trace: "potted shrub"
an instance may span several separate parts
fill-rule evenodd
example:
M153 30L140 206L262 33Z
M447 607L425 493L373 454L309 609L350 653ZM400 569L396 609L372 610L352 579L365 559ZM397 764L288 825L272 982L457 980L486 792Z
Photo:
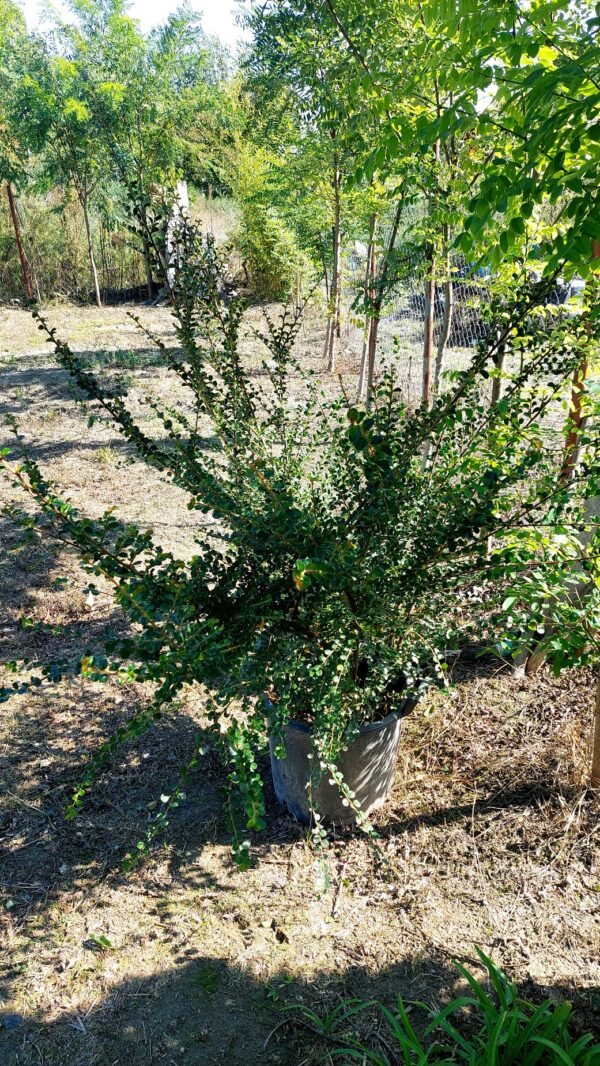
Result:
M193 559L184 563L157 545L151 533L120 522L113 512L95 523L64 501L26 454L18 467L3 463L40 506L27 523L33 537L45 526L69 537L90 575L104 574L113 585L115 598L139 632L69 666L99 680L122 671L155 684L155 697L99 753L72 801L75 813L96 774L118 745L152 724L187 686L201 684L207 689L207 713L229 774L231 817L238 861L247 862L250 833L265 825L261 754L270 744L277 794L299 818L353 819L369 829L368 811L384 802L392 777L401 719L429 685L444 679L448 652L474 639L493 642L503 598L502 546L517 530L560 522L571 498L556 479L557 454L543 442L543 424L588 340L583 324L557 321L553 331L533 340L527 333L529 301L520 296L466 370L449 375L446 390L430 409L409 410L392 366L382 374L368 410L354 404L340 385L303 373L292 355L300 318L285 311L277 322L269 317L259 338L267 351L261 375L252 370L239 351L243 304L224 282L225 255L188 225L181 236L182 264L175 287L173 310L180 349L162 349L166 362L184 385L190 404L172 413L151 402L165 433L159 438L146 433L121 397L105 387L41 319L59 358L91 405L110 418L143 459L188 493L190 512L214 518L214 537L200 525ZM490 406L487 393L495 355L509 334L515 354L502 399ZM70 664L46 666L45 677L57 679Z

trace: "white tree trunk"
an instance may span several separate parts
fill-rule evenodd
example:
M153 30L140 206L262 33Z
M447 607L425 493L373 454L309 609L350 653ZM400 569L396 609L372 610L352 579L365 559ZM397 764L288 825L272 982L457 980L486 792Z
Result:
M170 218L167 226L166 243L167 278L169 288L172 292L175 282L176 274L179 263L179 249L177 239L178 230L181 224L189 215L189 196L187 182L183 181L178 181L175 192L174 200Z
M78 194L83 212L88 248L88 252L93 281L96 302L98 307L102 307L102 303L98 276L93 248L90 220L89 219L87 193L83 190L78 190Z
M452 266L451 255L448 249L450 236L449 227L445 224L444 229L445 257L445 265L446 275L444 281L444 297L445 301L443 321L437 349L434 382L434 395L439 392L441 380L445 367L445 353L453 322L454 308L454 285L452 277Z
M376 255L376 239L377 215L372 215L367 259L364 296L365 300L365 321L361 362L358 390L358 400L364 400L367 392L367 364L370 341L373 324L373 304L375 293L375 285L377 264Z

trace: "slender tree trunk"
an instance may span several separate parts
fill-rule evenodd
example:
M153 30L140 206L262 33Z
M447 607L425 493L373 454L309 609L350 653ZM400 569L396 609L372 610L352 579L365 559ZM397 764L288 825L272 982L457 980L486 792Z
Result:
M326 332L324 350L324 356L328 361L328 369L329 367L329 363L330 341L332 330L332 326L333 320L330 309L329 309L326 328Z
M322 254L321 258L323 270L323 275L325 283L326 291L326 298L327 304L329 307L330 293L330 288L329 275L327 267L326 259L324 254Z
M358 391L358 399L363 400L366 392L367 376L367 359L372 323L372 313L374 294L374 288L376 272L376 247L375 240L377 224L377 214L372 214L371 221L365 280L364 296L365 302L365 321L361 362Z
M100 230L100 247L101 269L104 287L107 288L111 287L111 280L112 282L110 263L108 252L105 227L101 223Z
M577 368L573 378L571 403L569 415L570 424L566 442L560 479L566 487L570 484L580 459L582 433L584 429L586 419L583 400L590 368L587 353ZM591 746L592 750L590 774L590 786L595 789L600 789L600 673L596 682L594 712L594 722ZM526 664L526 673L535 673L545 661L545 655L536 649L529 658ZM599 498L590 497L586 502L586 514L592 521L597 518L600 506ZM600 258L600 241L593 241L592 254L594 259ZM570 597L585 596L585 589L579 591L576 587L566 594ZM581 541L585 545L589 538L589 535L584 534Z
M371 405L375 370L379 328L384 299L388 284L391 259L396 243L403 207L403 199L401 198L398 203L389 239L385 251L374 292L372 317L368 341L367 361L368 367L366 405L369 409Z
M336 175L335 198L335 236L334 240L335 246L334 266L335 276L335 307L334 311L335 327L335 335L339 340L341 336L341 326L342 312L341 308L342 294L342 277L341 244L341 174L338 166Z
M336 299L335 320L335 335L338 341L341 339L342 314L342 292L343 286L342 279L341 250L340 243L338 240L338 273Z
M152 262L149 244L146 238L144 236L143 243L143 253L148 300L152 301L154 294L152 271Z
M333 251L333 265L330 296L330 306L325 353L328 361L328 369L331 373L335 368L335 346L336 336L339 337L341 328L341 176L337 152L334 152L334 176L333 180L334 200Z
M494 378L492 387L491 404L492 406L499 402L503 394L503 383L502 376L506 355L506 343L503 343L498 349L497 353L494 360L496 368L498 372L498 376Z
M295 307L297 314L300 310L302 297L302 286L301 269L300 258L298 258L296 270L295 289Z
M424 405L429 409L431 405L432 393L432 371L434 336L435 296L436 292L435 271L435 255L434 246L431 245L428 254L428 263L425 290L425 330L423 356L423 386L422 397Z
M594 733L592 745L592 762L590 783L592 788L600 789L600 673L596 683Z
M436 269L435 246L432 240L428 249L427 262L427 275L425 287L425 314L423 360L423 380L422 397L423 403L428 410L431 406L432 400L434 331L436 285ZM439 139L435 144L434 151L434 176L437 184L440 180L441 143ZM438 82L434 78L434 81L438 119L441 114L441 106Z
M576 465L584 419L583 410L583 398L589 370L589 361L586 353L576 370L573 378L571 403L569 415L570 426L565 447L561 476L561 480L565 485L570 482ZM594 240L592 244L592 257L596 259L600 258L600 241ZM588 322L588 334L590 330Z
M24 286L26 296L29 301L33 300L34 296L29 266L23 243L17 207L11 183L7 181L7 193L11 216L19 255Z
M358 400L363 400L366 394L367 384L367 362L372 323L372 318L370 314L366 314L363 336L363 342L358 387L357 396Z
M447 223L444 227L445 257L446 261L445 265L446 275L444 282L444 296L445 302L443 319L440 337L438 343L436 359L434 389L435 395L439 391L442 375L444 371L444 361L445 351L452 327L454 310L454 285L451 272L451 255L449 249L449 228Z
M561 480L565 485L570 483L576 464L580 438L583 427L583 400L589 369L589 363L586 355L578 366L573 377L571 402L569 414L570 426L566 441L561 476Z
M102 303L100 290L97 270L94 253L88 207L88 199L85 190L78 190L79 197L83 212L86 232L89 260L92 274L96 303L98 307L102 307Z
M378 334L381 318L381 306L376 311L372 318L369 333L367 357L368 374L367 379L367 390L366 405L370 410L372 400L375 372L378 338Z

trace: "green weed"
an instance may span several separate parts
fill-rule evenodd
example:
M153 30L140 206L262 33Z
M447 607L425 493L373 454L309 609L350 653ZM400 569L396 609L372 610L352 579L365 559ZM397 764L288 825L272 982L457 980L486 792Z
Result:
M600 1044L593 1044L591 1034L573 1037L570 1026L572 1007L567 1001L556 1006L550 999L537 1006L520 997L517 988L483 952L477 949L477 953L487 972L491 991L461 964L454 963L470 990L436 1013L422 1003L408 1005L398 996L396 1010L391 1010L376 1001L349 1000L322 1017L301 1003L284 1008L303 1026L338 1046L330 1052L332 1059L346 1063L357 1062L365 1066L427 1066L433 1064L463 1063L469 1066L600 1066ZM379 1047L368 1046L351 1031L363 1013L376 1011L381 1017L384 1024ZM419 1035L409 1016L411 1007L422 1011L429 1020Z

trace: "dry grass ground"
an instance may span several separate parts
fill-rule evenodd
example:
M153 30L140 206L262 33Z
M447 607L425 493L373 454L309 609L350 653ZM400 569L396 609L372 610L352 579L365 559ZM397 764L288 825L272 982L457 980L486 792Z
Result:
M452 958L474 961L473 945L481 945L531 995L573 998L580 1026L594 1026L600 1006L600 891L598 801L584 786L592 712L592 682L586 672L521 679L490 663L456 671L447 692L433 696L406 722L393 797L378 822L389 867L379 867L365 841L351 831L332 838L327 854L315 855L301 830L269 803L268 829L256 839L256 865L244 875L231 866L219 765L210 748L184 803L173 815L170 836L139 869L124 877L120 866L193 748L204 723L201 695L191 698L151 734L129 747L104 774L75 824L64 822L64 805L91 751L144 697L136 687L113 688L71 680L4 704L0 710L0 829L3 839L0 875L0 1063L53 1066L254 1063L314 1066L329 1061L327 1047L284 1026L263 1046L278 1019L272 1008L294 998L324 1010L346 996L422 999L440 1005L457 990ZM189 553L197 527L180 493L136 462L110 426L88 422L30 319L22 310L0 311L0 401L3 412L13 414L42 468L93 516L116 503L122 516L153 527L158 539L179 553ZM3 662L17 656L77 655L123 624L104 593L91 608L85 600L86 579L67 552L49 545L18 548L19 534L8 516L0 519L0 643ZM165 371L122 309L91 310L56 308L48 312L64 337L122 380L134 404L147 391L179 402ZM320 329L309 321L300 340L306 360L319 366ZM173 338L167 311L142 309L142 318L168 342ZM2 503L16 500L14 491L1 484Z

